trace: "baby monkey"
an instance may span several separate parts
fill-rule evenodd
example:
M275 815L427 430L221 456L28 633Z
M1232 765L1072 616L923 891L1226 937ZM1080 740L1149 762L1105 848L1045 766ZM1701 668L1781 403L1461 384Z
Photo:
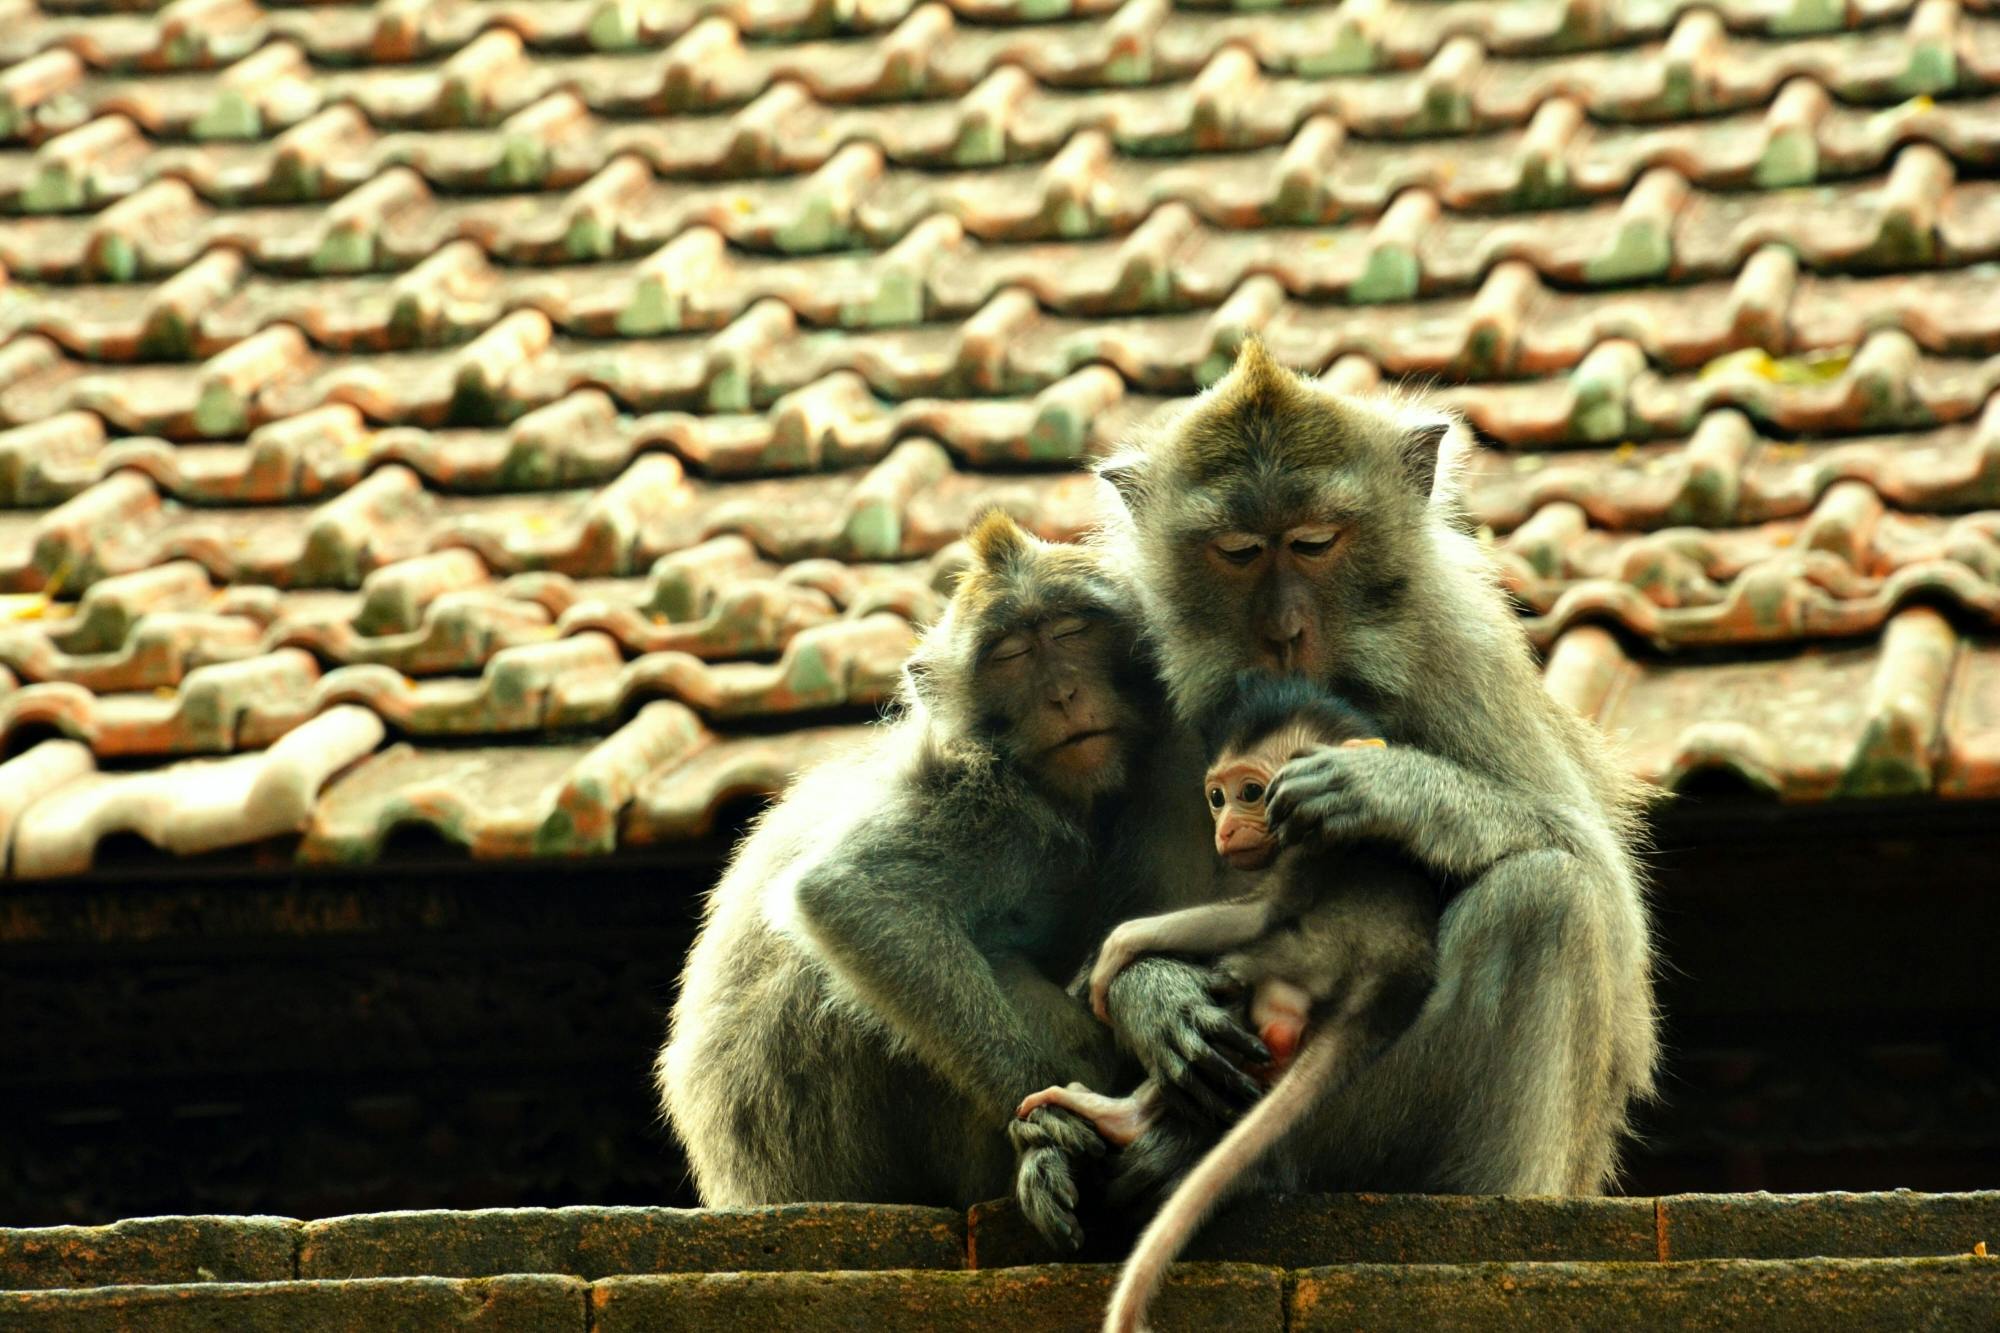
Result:
M1281 848L1267 822L1264 800L1276 775L1289 761L1322 746L1380 746L1379 728L1360 711L1303 680L1244 673L1231 699L1203 728L1211 761L1205 780L1218 853L1239 871L1263 872L1252 894L1124 923L1108 936L1089 980L1093 1009L1103 1018L1105 992L1119 971L1147 952L1221 955L1215 968L1224 986L1249 992L1251 1023L1270 1049L1277 1075L1269 1093L1241 1119L1177 1186L1136 1244L1107 1311L1104 1329L1131 1333L1173 1258L1216 1204L1359 1064L1377 1055L1412 1023L1432 987L1438 900L1434 884L1396 848L1376 844ZM1149 1081L1126 1097L1107 1097L1078 1084L1043 1090L1023 1100L1020 1115L1046 1103L1063 1106L1092 1121L1106 1140L1120 1147L1133 1143L1161 1113L1159 1090Z

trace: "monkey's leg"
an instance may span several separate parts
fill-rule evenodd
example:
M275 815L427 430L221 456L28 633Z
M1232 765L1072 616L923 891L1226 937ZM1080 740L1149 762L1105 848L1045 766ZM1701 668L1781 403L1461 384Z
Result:
M1606 1186L1632 1098L1649 1090L1654 1044L1652 1007L1642 920L1630 891L1607 872L1561 852L1546 851L1513 857L1495 866L1454 900L1440 927L1437 986L1410 1028L1317 1115L1302 1138L1311 1189L1411 1188L1456 1193L1595 1194Z
M1097 1093L1081 1082L1042 1090L1026 1097L1017 1112L1018 1117L1025 1118L1038 1107L1054 1105L1063 1107L1091 1122L1101 1137L1114 1147L1126 1147L1148 1128L1157 1114L1158 1100L1156 1086L1149 1081L1127 1096L1116 1097Z
M1270 902L1261 896L1251 895L1222 902L1200 905L1165 914L1125 921L1111 931L1102 945L1091 974L1090 997L1093 1013L1108 1022L1107 995L1112 980L1138 957L1159 953L1215 954L1247 943L1270 930L1273 914Z
M1271 1052L1273 1064L1281 1070L1290 1064L1299 1046L1312 1005L1312 997L1306 990L1283 980L1272 978L1263 981L1254 989L1250 1012L1251 1025Z
M1013 1193L1027 1220L1042 1236L1059 1249L1075 1249L1083 1237L1075 1213L1079 1195L1075 1169L1077 1160L1103 1152L1103 1135L1085 1119L1070 1117L1053 1108L1030 1120L1017 1119L1008 1129L1014 1153ZM1072 1059L1083 1080L1102 1086L1118 1086L1121 1079L1136 1079L1105 1027L1094 1019L1081 999L1047 979L1031 962L1011 954L994 962L994 972L1008 1000L1027 1024ZM991 1130L982 1120L965 1126L974 1143ZM967 1154L967 1169L976 1168Z

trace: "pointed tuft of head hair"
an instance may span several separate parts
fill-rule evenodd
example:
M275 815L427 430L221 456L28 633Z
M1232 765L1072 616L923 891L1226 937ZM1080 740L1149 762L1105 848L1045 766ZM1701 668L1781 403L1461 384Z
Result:
M1244 339L1230 372L1217 385L1243 397L1264 397L1284 392L1295 386L1296 378L1274 358L1260 338L1253 334Z
M1028 554L1032 548L1032 539L1011 516L1000 509L990 511L974 526L967 539L972 556L980 565L989 569L1016 561Z

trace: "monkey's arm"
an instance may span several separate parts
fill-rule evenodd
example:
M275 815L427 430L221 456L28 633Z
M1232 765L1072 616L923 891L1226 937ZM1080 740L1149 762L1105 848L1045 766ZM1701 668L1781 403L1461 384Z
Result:
M1266 801L1272 828L1280 841L1290 846L1307 840L1328 843L1371 838L1394 842L1431 867L1448 875L1470 878L1517 853L1565 845L1568 823L1546 799L1522 792L1443 757L1409 747L1382 748L1326 747L1292 761L1275 778Z
M1044 1034L1053 1047L1082 1072L1077 1077L1094 1088L1117 1084L1124 1062L1114 1037L1071 992L1048 979L1029 959L1007 954L993 961L993 969L1005 995L1033 1032Z
M836 856L802 876L794 895L799 914L828 964L868 1009L942 1078L980 1106L990 1108L996 1128L1005 1123L1025 1093L1089 1073L1046 1028L1033 1028L1006 993L991 961L975 944L965 919L939 892L941 885L958 888L978 882L977 871L943 864L939 857L881 854Z
M1183 953L1215 955L1245 944L1268 932L1278 918L1277 905L1262 895L1254 894L1222 902L1200 905L1165 914L1124 921L1112 930L1101 947L1090 977L1090 1002L1093 1013L1108 1020L1107 993L1113 979L1140 956L1157 953Z

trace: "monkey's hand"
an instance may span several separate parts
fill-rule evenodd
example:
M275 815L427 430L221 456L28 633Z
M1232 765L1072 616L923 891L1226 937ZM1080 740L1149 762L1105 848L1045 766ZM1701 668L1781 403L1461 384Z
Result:
M1209 974L1182 961L1155 956L1136 960L1113 980L1107 1001L1114 1028L1147 1073L1159 1084L1168 1110L1210 1125L1227 1123L1260 1097L1264 1088L1244 1069L1270 1063L1270 1052L1211 994Z
M1270 827L1281 844L1332 844L1359 839L1380 839L1398 844L1418 859L1445 873L1469 877L1514 854L1558 844L1562 839L1548 807L1490 777L1437 755L1404 746L1374 747L1325 746L1291 761L1274 778L1265 802Z
M1079 1197L1072 1164L1081 1158L1103 1156L1107 1145L1090 1121L1058 1105L1041 1105L1009 1123L1008 1132L1017 1157L1016 1199L1029 1223L1046 1242L1062 1253L1075 1252L1082 1244L1083 1234L1075 1212Z

